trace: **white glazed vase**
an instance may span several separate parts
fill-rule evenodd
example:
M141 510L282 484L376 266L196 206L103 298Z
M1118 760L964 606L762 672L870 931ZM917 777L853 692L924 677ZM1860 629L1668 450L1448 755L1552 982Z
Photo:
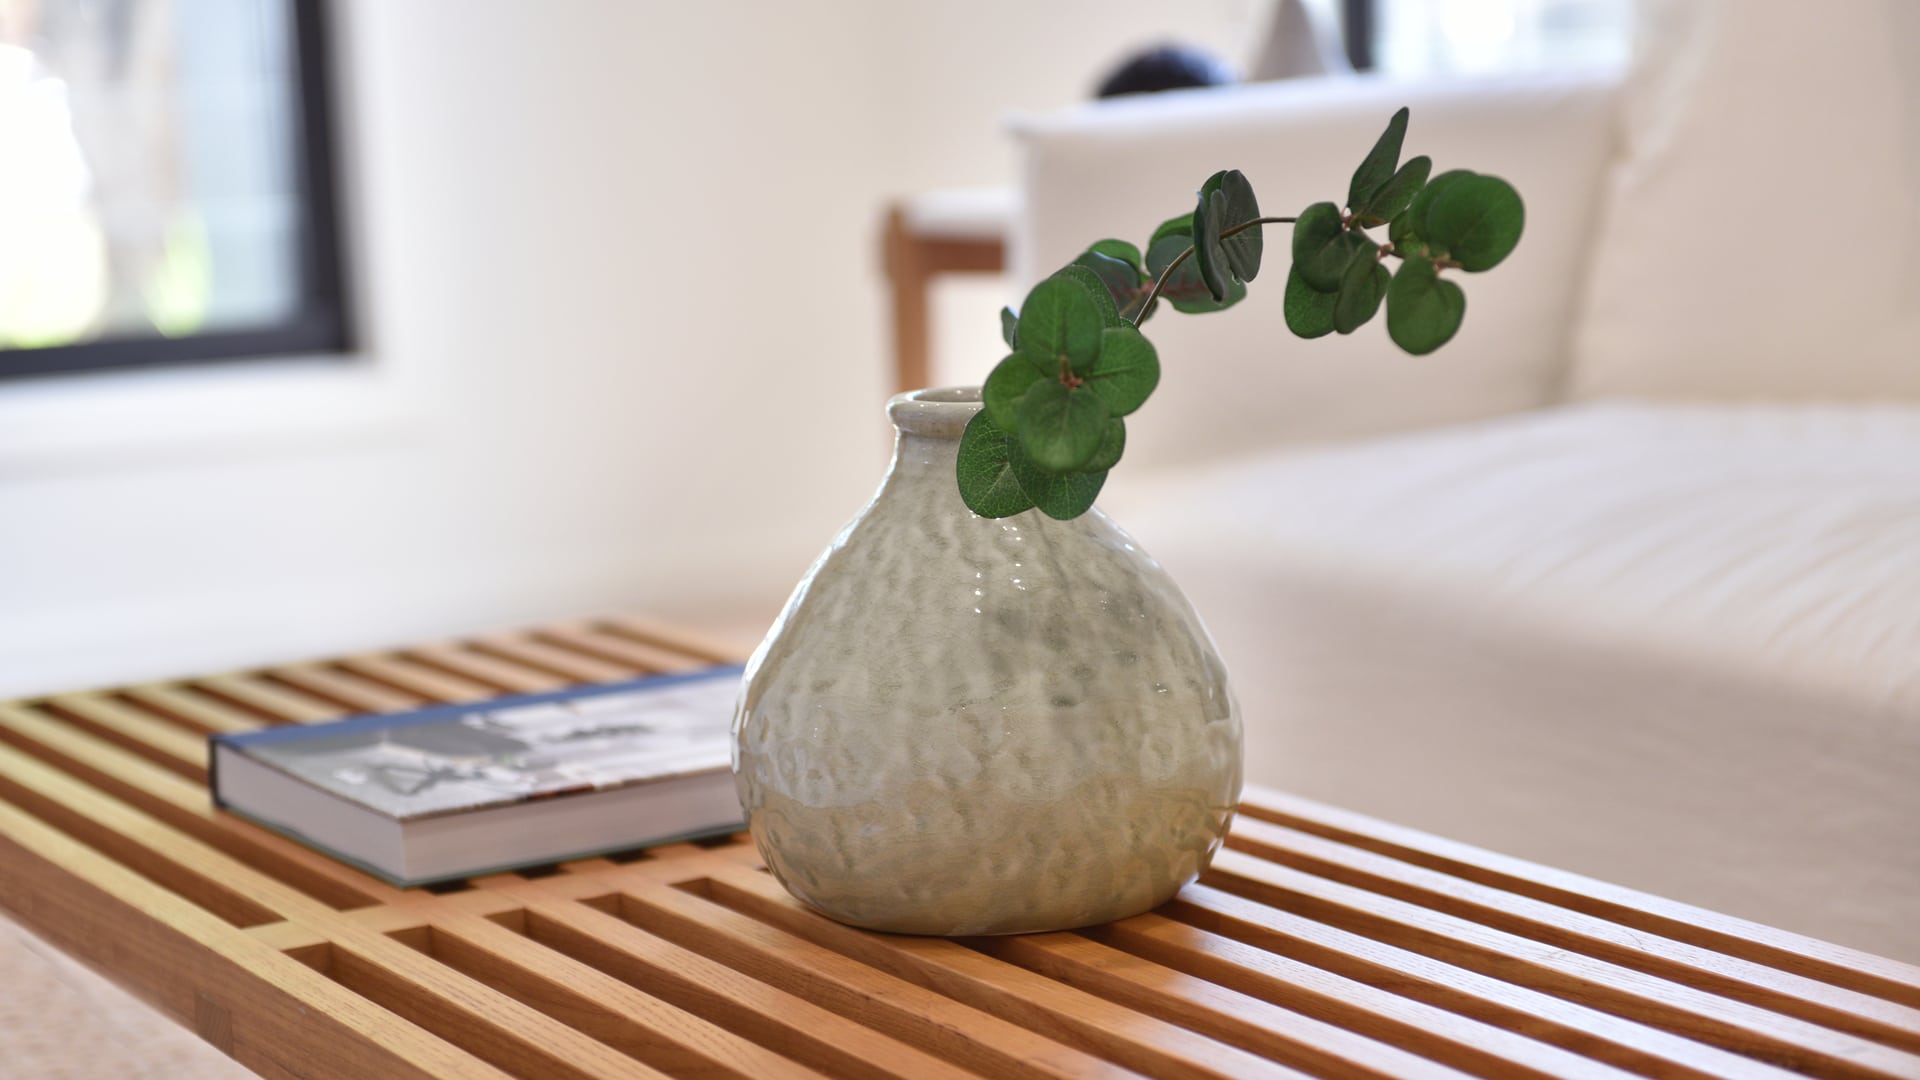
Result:
M1166 572L1098 508L1067 522L1032 511L999 520L972 515L958 495L954 470L960 434L979 406L978 388L919 391L893 398L887 409L898 431L892 467L874 498L817 559L748 665L734 729L734 768L751 833L770 870L801 901L842 922L878 930L939 935L1005 934L1073 928L1130 916L1160 905L1204 870L1223 841L1242 786L1242 726L1223 666L1199 618Z

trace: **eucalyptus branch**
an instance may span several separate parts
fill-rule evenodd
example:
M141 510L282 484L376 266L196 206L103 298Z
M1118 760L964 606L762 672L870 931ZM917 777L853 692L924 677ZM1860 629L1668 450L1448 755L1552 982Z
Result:
M1296 216L1262 217L1250 183L1238 170L1217 171L1200 186L1193 209L1163 221L1143 248L1117 238L1099 239L1071 263L1034 286L1018 309L1001 310L1001 335L1011 351L983 381L982 406L963 432L954 471L966 507L983 517L1000 518L1033 509L1062 520L1086 513L1126 449L1126 419L1143 405L1160 380L1159 355L1139 328L1163 296L1178 313L1197 315L1226 310L1244 299L1270 245L1231 239L1260 225L1292 225L1281 248L1287 259L1283 312L1287 331L1302 339L1352 333L1385 309L1387 336L1409 354L1424 355L1446 344L1461 326L1466 298L1453 272L1490 270L1514 249L1524 225L1524 209L1517 192L1501 179L1458 169L1431 177L1432 162L1422 155L1399 161L1408 110L1397 112L1351 179L1344 198L1313 203ZM1390 230L1384 243L1366 231L1384 225Z
M1164 284L1185 261L1195 253L1191 245L1165 267L1129 322L1137 328L1147 309L1157 297ZM1265 217L1245 222L1223 230L1219 236L1223 240L1253 227L1265 224L1284 224L1296 222L1296 217L1286 216L1282 217Z

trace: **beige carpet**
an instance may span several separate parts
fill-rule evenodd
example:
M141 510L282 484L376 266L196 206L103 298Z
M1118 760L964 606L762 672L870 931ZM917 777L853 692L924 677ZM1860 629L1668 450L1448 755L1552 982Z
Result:
M233 1062L183 1027L62 953L0 913L0 1075L12 1080L246 1080L256 1075Z

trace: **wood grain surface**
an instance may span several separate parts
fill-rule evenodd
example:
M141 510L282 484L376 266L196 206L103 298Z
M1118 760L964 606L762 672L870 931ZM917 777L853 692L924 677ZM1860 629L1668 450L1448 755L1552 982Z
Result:
M249 672L0 704L0 909L263 1076L803 1077L1278 1076L1920 1076L1920 969L1500 856L1269 790L1249 790L1227 846L1201 881L1152 914L1072 932L967 941L887 936L845 927L805 909L768 876L746 838L637 851L422 890L400 890L211 807L205 788L207 734L684 670L731 657L730 651L638 617L608 617Z

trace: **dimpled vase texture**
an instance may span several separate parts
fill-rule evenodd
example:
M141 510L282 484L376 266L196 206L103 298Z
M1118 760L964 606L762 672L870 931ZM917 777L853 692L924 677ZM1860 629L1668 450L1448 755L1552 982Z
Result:
M1224 839L1242 784L1242 721L1211 639L1174 581L1128 535L1097 509L1064 523L1031 511L1003 519L982 519L965 508L954 481L958 439L979 403L971 388L915 392L888 403L898 434L893 464L877 495L817 560L748 664L734 731L735 773L752 836L772 873L799 899L839 921L871 929L937 935L1007 934L1073 928L1137 914L1163 903L1204 869Z

